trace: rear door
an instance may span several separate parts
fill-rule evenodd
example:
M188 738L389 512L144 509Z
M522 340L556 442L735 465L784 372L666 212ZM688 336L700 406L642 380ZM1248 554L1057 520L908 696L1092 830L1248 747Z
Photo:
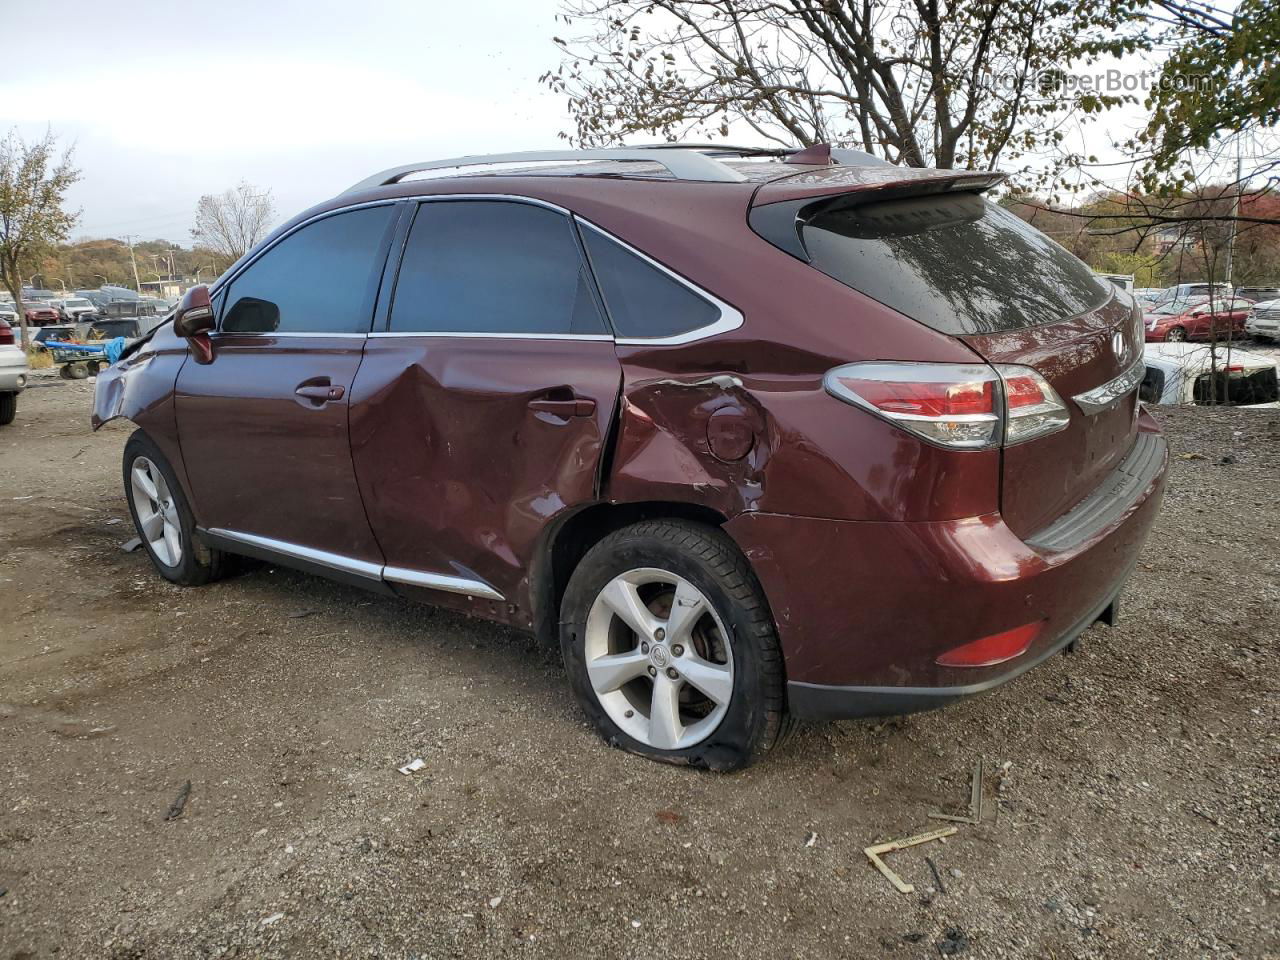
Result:
M358 568L375 577L381 558L360 498L350 452L348 428L349 395L362 359L396 211L390 204L339 212L305 225L268 249L217 294L222 307L211 363L185 362L176 383L175 404L181 446L199 523L232 539L297 556L310 556L323 566L342 569Z
M356 471L373 529L387 561L386 578L404 592L429 591L506 600L527 615L528 570L538 539L551 521L598 496L601 455L619 396L620 368L574 224L566 213L532 201L439 198L420 203L408 232L387 313L378 320L352 394L352 440Z

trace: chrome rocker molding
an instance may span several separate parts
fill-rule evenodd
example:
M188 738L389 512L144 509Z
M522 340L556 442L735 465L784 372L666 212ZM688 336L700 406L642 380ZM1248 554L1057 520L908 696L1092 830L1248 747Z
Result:
M466 578L377 564L333 553L261 536L220 528L197 529L202 537L212 541L252 548L253 555L268 559L277 558L294 561L307 566L322 568L346 575L358 582L395 583L499 601L505 600L502 594L483 582Z
M1086 415L1096 415L1113 407L1122 400L1124 396L1136 389L1141 383L1145 375L1145 360L1140 356L1131 367L1114 379L1090 390L1071 397Z

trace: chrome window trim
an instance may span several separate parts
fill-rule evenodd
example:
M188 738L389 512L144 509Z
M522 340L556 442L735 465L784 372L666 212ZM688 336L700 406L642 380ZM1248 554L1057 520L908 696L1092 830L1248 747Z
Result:
M608 231L574 213L574 220L581 226L589 229L633 254L720 310L720 318L711 323L686 332L665 337L614 337L615 344L627 346L655 346L684 344L719 335L740 328L744 321L743 315L735 308L714 295Z
M613 340L616 344L626 346L661 346L686 344L732 331L742 326L744 318L740 311L610 232L557 204L537 198L513 194L457 193L399 196L352 204L324 211L300 222L278 237L231 273L220 277L211 291L211 296L224 292L244 271L275 246L307 225L327 217L357 209L406 202L488 201L524 203L545 208L569 217L582 227L588 228L629 251L719 309L721 317L712 323L680 334L657 338L618 337L610 334L591 335L448 331L435 332L415 331L372 331L368 333L326 334L306 332L270 334L266 333L232 332L227 335L295 337L338 336L365 337L433 337L491 339L516 339Z
M369 338L414 338L429 339L434 338L469 339L546 340L577 341L611 341L615 338L609 334L520 333L464 332L391 331L390 331L369 333Z
M1145 374L1145 357L1140 354L1136 361L1127 369L1117 377L1088 391L1071 397L1086 415L1096 415L1113 407L1141 384Z
M320 338L331 339L335 338L348 339L365 339L370 335L366 333L338 332L333 333L315 332L227 331L212 331L210 336L219 338L240 337L266 337L282 339L307 338Z
M373 580L398 583L500 601L505 599L502 594L483 582L453 575L441 574L369 562L272 538L221 528L208 528L205 532L209 535L270 551L280 555Z

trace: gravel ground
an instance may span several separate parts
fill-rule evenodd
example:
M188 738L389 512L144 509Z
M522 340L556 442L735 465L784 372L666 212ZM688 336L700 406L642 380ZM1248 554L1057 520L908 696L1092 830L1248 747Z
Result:
M22 399L16 423L0 430L0 960L39 957L719 957L1280 957L1280 675L1276 613L1280 606L1280 415L1275 411L1158 410L1176 452L1165 510L1125 596L1121 625L1091 628L1074 654L1056 658L998 692L934 713L892 720L808 727L761 766L722 776L649 763L601 745L574 708L555 656L522 635L481 622L384 599L279 568L263 567L203 589L177 589L154 576L145 555L118 549L130 535L118 467L128 425L88 432L91 385L40 377ZM937 827L928 811L965 808L972 764L987 762L986 821L887 859L918 890L900 895L866 861L863 846ZM179 817L165 817L187 780L191 793ZM425 768L405 777L395 767L418 756Z

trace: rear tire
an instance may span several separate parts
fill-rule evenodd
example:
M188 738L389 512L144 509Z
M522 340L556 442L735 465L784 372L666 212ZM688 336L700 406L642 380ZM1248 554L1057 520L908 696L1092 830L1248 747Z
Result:
M654 520L634 524L605 537L586 554L572 574L561 608L561 647L570 682L581 707L607 743L652 759L725 771L748 766L787 738L794 724L786 712L784 667L771 613L754 573L733 541L716 528L679 520Z
M1185 329L1181 327L1173 327L1166 333L1165 340L1168 342L1183 342L1187 340L1187 335Z
M69 370L68 379L78 380L89 378L89 372L86 363L71 363L62 369Z
M196 536L194 518L184 494L171 467L157 446L141 429L134 432L126 443L123 460L123 475L125 491L134 524L143 545L160 575L174 583L185 586L198 586L224 576L228 568L228 555L201 543Z
M0 425L8 425L15 419L17 406L17 392L0 393Z

